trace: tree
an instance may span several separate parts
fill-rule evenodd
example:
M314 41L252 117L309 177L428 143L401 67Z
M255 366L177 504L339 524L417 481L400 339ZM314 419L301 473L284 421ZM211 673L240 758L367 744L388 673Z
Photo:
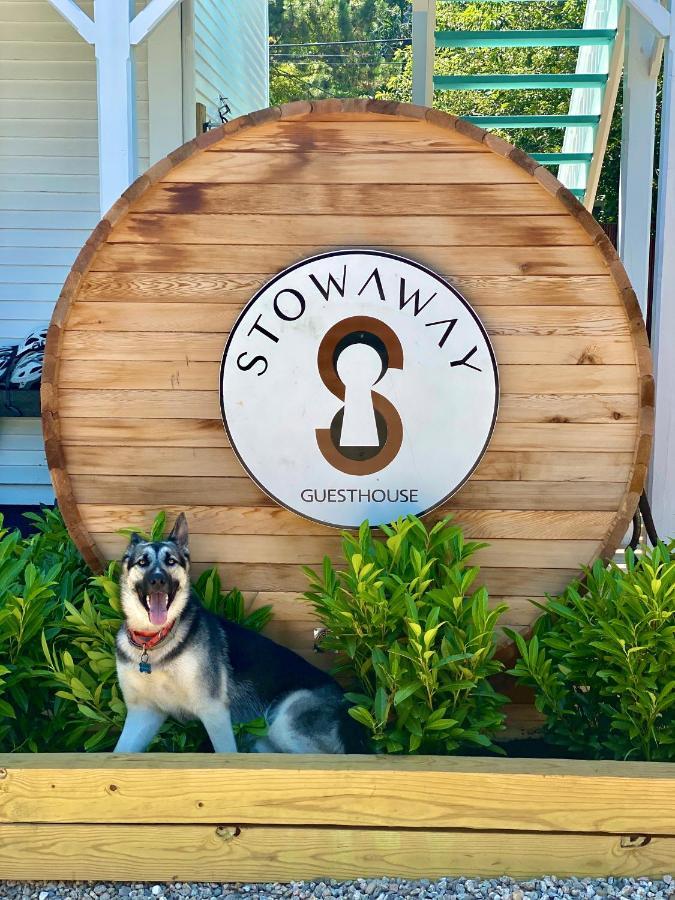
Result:
M402 0L270 0L272 102L327 96L370 96L407 101L411 99L412 63L410 3ZM545 0L536 3L454 2L437 4L437 28L441 30L511 30L580 28L583 23L586 0ZM452 48L436 50L435 74L508 73L574 73L578 49L555 47L527 47L523 48ZM433 106L456 115L513 115L536 114L562 115L568 113L570 93L569 89L512 91L435 91ZM621 134L621 100L620 95L611 128L595 210L604 221L616 221L618 210L618 180ZM563 128L510 130L497 133L527 152L554 152L562 150ZM347 41L382 41L366 44L332 43ZM282 47L278 44L302 44L306 46Z

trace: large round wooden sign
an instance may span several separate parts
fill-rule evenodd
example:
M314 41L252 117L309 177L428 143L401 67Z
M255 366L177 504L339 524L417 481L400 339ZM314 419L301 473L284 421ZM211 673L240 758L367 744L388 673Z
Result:
M434 518L451 512L469 537L489 543L476 558L491 596L509 602L508 625L527 626L538 613L528 600L562 589L583 564L614 552L633 515L644 479L650 445L652 386L647 340L636 300L612 246L588 213L545 169L499 139L436 110L372 101L297 103L246 116L196 139L154 166L129 189L92 234L66 283L49 330L42 396L47 453L58 500L77 545L93 567L122 552L122 527L147 527L157 510L188 513L195 568L218 564L225 585L238 587L256 603L275 602L274 636L305 652L312 644L312 621L297 594L306 587L300 564L319 565L324 555L339 559L338 525L359 512L333 511L339 488L352 503L365 474L372 502L415 487L407 436L427 428L421 462L432 472L416 507ZM291 455L311 452L306 482ZM355 413L365 392L371 411ZM395 479L382 475L397 465Z

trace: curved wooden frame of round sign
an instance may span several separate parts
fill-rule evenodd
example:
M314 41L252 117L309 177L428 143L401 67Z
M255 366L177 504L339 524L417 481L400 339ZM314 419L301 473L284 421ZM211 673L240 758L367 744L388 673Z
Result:
M129 188L93 231L67 277L49 327L41 394L46 452L57 498L72 537L88 563L96 569L122 549L119 527L146 527L157 509L188 510L196 568L218 563L226 585L237 585L257 603L276 603L270 635L304 653L311 653L313 619L297 596L305 583L298 564L317 564L325 553L338 554L339 542L333 531L276 508L242 472L227 443L220 417L217 375L228 326L264 280L299 259L336 246L380 246L419 260L449 280L477 308L495 346L503 382L501 410L490 449L471 479L435 516L452 511L469 536L489 542L478 560L491 595L510 603L508 623L525 631L537 613L528 599L560 590L584 562L612 555L630 523L645 481L653 424L653 385L649 347L639 305L614 247L588 212L545 168L504 141L460 119L420 106L369 100L299 102L252 113L196 138L153 166Z

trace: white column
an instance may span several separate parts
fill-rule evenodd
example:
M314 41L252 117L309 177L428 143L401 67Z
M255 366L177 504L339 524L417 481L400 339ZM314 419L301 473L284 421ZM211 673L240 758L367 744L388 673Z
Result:
M103 215L136 177L136 142L135 81L129 30L132 11L132 0L95 0L95 8L98 114L100 206Z
M652 317L652 341L656 378L656 410L654 447L651 471L651 503L656 527L661 538L675 537L675 267L675 43L672 38L666 43L661 124L660 165L656 236L655 278Z
M660 38L642 16L629 7L626 11L625 63L624 67L620 189L619 196L619 253L635 290L644 316L647 308L653 180L657 78L662 46Z
M433 103L433 78L435 47L435 0L412 0L412 103L431 107Z

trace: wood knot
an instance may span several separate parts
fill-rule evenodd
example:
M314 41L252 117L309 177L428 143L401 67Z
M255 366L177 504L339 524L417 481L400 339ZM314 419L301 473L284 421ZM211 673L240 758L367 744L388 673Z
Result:
M645 835L635 834L633 835L622 835L620 843L622 848L634 849L646 846L651 842L651 835Z
M612 418L615 420L619 420L623 417L621 413L617 411L613 411L612 414Z
M552 423L569 423L569 418L557 415L547 420Z
M110 792L114 792L118 790L118 789L117 785L113 784L110 784L109 786L109 790Z
M8 777L8 770L5 768L0 768L0 780L4 779Z
M602 361L596 354L589 350L586 350L582 352L577 361L577 365L600 365Z

